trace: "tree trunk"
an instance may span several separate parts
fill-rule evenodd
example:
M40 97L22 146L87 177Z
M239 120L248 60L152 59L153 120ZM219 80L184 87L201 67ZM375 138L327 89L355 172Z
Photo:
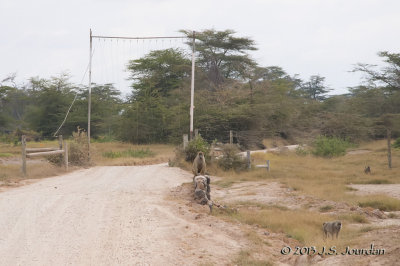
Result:
M390 170L392 168L392 164L391 147L391 130L389 129L387 129L387 140L388 152L387 157L388 155L388 166Z

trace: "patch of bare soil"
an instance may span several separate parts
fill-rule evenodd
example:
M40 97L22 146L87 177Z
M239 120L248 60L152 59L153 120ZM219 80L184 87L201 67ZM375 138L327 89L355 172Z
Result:
M368 150L353 150L348 152L347 151L347 155L357 155L369 153L372 151Z
M310 210L318 210L322 207L327 205L332 206L331 211L341 212L350 210L350 206L345 203L339 203L331 201L318 199L310 196L300 194L287 187L286 185L276 182L261 182L252 181L250 182L236 183L228 188L215 187L213 191L214 197L219 200L229 203L241 203L239 202L248 203L248 202L259 203L269 205L278 205L286 207L289 209L295 209L306 208Z
M283 257L280 253L281 248L285 246L297 246L300 244L296 240L289 238L284 233L275 233L259 227L257 225L253 226L238 223L226 222L213 216L208 214L208 206L203 206L198 204L193 200L194 196L192 183L187 183L171 190L171 193L167 200L174 200L178 205L179 214L187 219L196 220L201 225L207 225L221 233L223 232L231 237L241 244L241 251L252 250L253 254L251 255L252 259L261 261L274 262L279 263L279 265L291 265L295 262L295 258L291 257ZM219 208L214 205L213 213L232 211L228 205L226 208ZM226 265L231 265L238 253L230 253L233 255L225 254L231 258L231 262L225 261ZM214 246L210 243L209 249L214 249ZM214 202L219 203L219 199L215 198ZM213 198L214 191L210 190ZM210 239L217 236L210 235ZM201 226L197 229L203 230ZM221 264L217 261L216 265ZM249 240L249 236L253 241ZM257 238L255 243L254 238Z

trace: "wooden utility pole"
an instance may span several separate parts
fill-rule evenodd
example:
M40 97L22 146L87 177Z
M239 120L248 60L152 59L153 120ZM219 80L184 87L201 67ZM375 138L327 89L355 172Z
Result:
M59 135L58 140L59 145L59 149L61 150L63 146L63 139L62 135Z
M190 140L193 140L193 125L194 107L194 84L195 66L195 31L193 31L192 57L192 67L191 86L191 94L190 113Z
M88 142L88 159L90 163L90 155L91 157L90 150L90 141L91 129L90 125L91 117L91 77L92 59L92 32L90 28L90 48L89 67L89 78L88 97L88 128L87 132Z

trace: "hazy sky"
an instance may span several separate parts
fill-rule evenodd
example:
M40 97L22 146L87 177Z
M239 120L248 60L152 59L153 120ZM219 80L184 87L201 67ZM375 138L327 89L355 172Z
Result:
M180 35L179 29L201 30L213 28L217 30L234 29L238 36L245 36L254 39L259 50L251 54L261 66L279 65L291 75L299 74L301 78L306 80L312 75L317 74L326 77L326 84L335 89L335 93L345 93L347 87L358 85L361 81L361 75L349 72L357 62L381 64L377 51L399 52L400 36L400 0L248 0L244 1L206 0L199 1L181 0L151 0L147 1L125 0L66 0L62 1L50 0L0 0L0 79L5 78L8 74L16 72L19 83L33 76L48 78L65 71L72 75L72 81L78 83L82 80L89 59L89 28L97 35L128 36L157 36ZM158 49L167 48L159 43L137 43L132 47L132 43L112 43L108 44L99 42L94 55L96 65L93 75L99 77L101 62L112 65L114 61L124 61L130 59L129 55L140 56L151 48ZM123 78L120 74L104 69L102 77ZM83 82L87 84L87 75Z

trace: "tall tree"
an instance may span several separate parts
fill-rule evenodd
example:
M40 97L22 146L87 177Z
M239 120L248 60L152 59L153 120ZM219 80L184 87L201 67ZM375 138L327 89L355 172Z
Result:
M256 66L256 62L249 56L248 51L256 50L255 43L252 39L245 37L234 37L235 31L231 30L219 31L213 29L210 29L195 33L195 48L199 58L198 63L208 74L209 79L216 85L220 85L226 79L238 79L247 78L250 70ZM189 38L193 38L193 32L188 30L180 30ZM188 45L192 46L192 42L188 41Z
M376 65L367 64L363 63L358 63L352 72L362 72L366 74L366 79L370 85L377 87L383 87L389 91L400 91L400 53L391 53L384 51L377 54L379 55L386 64L386 65L379 70L376 70Z
M376 66L368 64L362 63L357 64L353 71L362 72L366 74L366 78L369 86L363 87L365 95L372 91L380 96L380 103L378 112L374 115L376 117L376 124L380 127L385 128L388 145L388 167L391 168L391 139L394 133L399 133L400 129L399 127L400 115L400 53L390 53L386 51L377 53L382 58L386 65L379 70L376 70ZM378 102L373 98L372 105Z
M121 124L121 137L125 140L137 143L164 142L170 139L171 132L175 129L170 126L181 121L179 114L172 115L172 112L182 109L181 106L187 104L175 100L181 96L175 92L182 87L184 82L189 76L191 68L190 62L182 51L177 49L165 49L151 52L142 58L130 61L128 67L133 81L132 86L132 93L129 102L124 111ZM178 133L183 135L183 132Z
M331 90L324 85L325 77L322 77L318 75L314 75L310 77L309 81L303 83L301 86L300 90L304 97L309 98L315 100L320 100L318 101L325 100L326 96L325 94Z
M130 79L133 80L132 89L133 87L132 95L134 98L139 97L143 97L147 94L156 94L162 96L166 96L172 90L178 87L182 80L190 74L190 62L182 51L178 49L174 49L170 49L153 51L144 57L136 60L130 60L127 69L131 72Z

